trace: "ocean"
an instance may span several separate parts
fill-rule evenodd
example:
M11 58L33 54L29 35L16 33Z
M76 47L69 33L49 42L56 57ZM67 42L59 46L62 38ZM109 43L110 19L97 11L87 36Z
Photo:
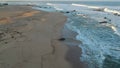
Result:
M52 7L52 9L49 8L47 9L42 8L42 9L38 7L37 9L38 9L50 12L62 12L68 17L68 21L66 24L67 27L71 30L78 33L78 34L76 37L77 40L82 41L82 45L81 43L79 46L82 50L82 56L80 57L80 61L89 63L88 64L88 67L91 68L119 68L120 66L120 31L120 2L99 2L95 1L93 2L90 1L86 2L50 2L46 3L46 5ZM101 23L99 22L104 22L105 21L108 23ZM114 15L117 14L119 15ZM74 10L76 11L73 11Z
M82 45L81 43L79 46L82 50L82 57L81 55L80 60L84 62L88 62L88 67L91 68L120 68L120 54L119 56L120 50L120 20L120 16L115 16L114 13L118 12L119 15L120 13L120 3L114 2L98 2L94 1L96 2L88 2L78 3L72 4L72 6L76 6L77 9L73 8L78 11L78 12L77 16L71 17L73 16L67 16L71 19L69 19L69 23L67 25L69 29L74 31L78 33L78 36L77 34L76 39L82 41ZM99 8L105 8L109 10L107 11L95 11L92 9L101 9ZM100 24L101 21L106 21L109 23L106 23ZM105 19L106 18L108 19Z
M64 1L57 1L47 2L43 1L32 2L28 1L30 2L9 2L7 3L14 4L18 4L18 3L22 5L23 4L32 4L36 5L33 9L41 10L51 12L59 12L64 13L68 18L68 22L67 20L66 26L71 30L79 34L76 36L76 40L82 41L82 45L81 43L79 46L82 50L82 56L80 57L80 61L89 63L88 64L88 67L91 68L120 68L120 1L103 1L105 2L99 1L68 1L70 2Z
M60 4L70 4L74 3L79 4L91 5L96 6L102 6L100 5L105 6L120 6L120 1L0 1L2 2L6 2L15 4L15 3L19 4L17 3L21 4L30 3L43 3L41 4L45 3L49 3Z

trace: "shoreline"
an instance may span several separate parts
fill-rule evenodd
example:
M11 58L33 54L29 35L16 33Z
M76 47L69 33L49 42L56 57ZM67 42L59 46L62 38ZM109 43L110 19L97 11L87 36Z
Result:
M31 7L32 6L5 6L5 8L0 8L1 13L0 14L1 15L3 15L0 18L0 27L4 29L2 26L4 25L6 30L2 30L2 34L5 35L0 37L4 38L4 41L0 42L2 45L0 48L0 59L2 59L0 65L1 68L7 67L8 68L34 68L32 67L39 68L72 68L83 67L83 64L79 64L80 62L78 61L79 57L80 49L77 47L68 46L63 42L59 41L58 39L62 37L62 30L67 19L62 13L52 12L51 13L42 11L33 10ZM9 10L9 14L8 12ZM1 19L2 18L4 19Z
M67 61L69 61L73 66L73 68L87 68L87 64L81 61L80 62L80 58L82 51L81 53L81 48L78 46L83 42L76 40L75 36L76 38L77 34L77 33L73 31L66 27L68 26L64 25L64 27L62 31L62 37L66 38L66 40L64 42L65 45L69 48L66 54L66 57L65 57ZM65 23L66 24L69 22Z

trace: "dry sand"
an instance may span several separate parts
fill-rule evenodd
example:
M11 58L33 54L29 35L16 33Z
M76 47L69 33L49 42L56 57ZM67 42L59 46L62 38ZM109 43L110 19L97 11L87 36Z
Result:
M82 64L79 60L79 59L81 51L76 45L75 47L69 46L69 47L64 44L66 43L62 43L64 42L57 40L62 37L62 35L61 33L65 23L67 19L63 14L59 13L51 13L40 11L35 10L31 9L31 6L5 6L1 8L0 9L0 68L84 68L83 62Z

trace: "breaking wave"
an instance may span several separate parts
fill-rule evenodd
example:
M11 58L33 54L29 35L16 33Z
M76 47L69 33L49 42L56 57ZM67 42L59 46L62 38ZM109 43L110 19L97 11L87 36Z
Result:
M100 23L96 21L88 18L78 17L76 17L68 20L75 23L69 23L68 22L67 27L70 29L78 33L78 36L77 34L76 39L82 41L82 44L78 46L81 48L82 48L82 56L79 58L83 61L88 62L88 64L89 68L118 68L120 65L120 41L119 43L120 39L120 35L119 37L118 35L114 33L116 31L116 27L113 27L115 26L108 24L104 25L98 24Z
M119 15L120 13L119 11L116 10L113 10L108 8L104 8L104 7L88 6L88 5L82 5L82 4L71 4L71 5L69 5L70 6L70 9L69 10L71 10L72 9L73 10L73 8L75 9L76 8L77 10L81 10L85 8L89 9L86 11L83 10L83 11L85 14L91 14L91 15L89 15L87 16L81 13L81 11L76 11L74 12L76 15L73 15L73 12L71 12L67 10L67 14L64 15L67 15L69 19L68 20L69 23L66 24L66 26L71 30L75 31L76 32L79 34L76 37L76 39L82 41L82 44L79 45L80 48L82 48L82 56L80 57L81 61L85 62L88 62L88 66L89 66L89 68L117 68L120 67L120 34L119 35L118 28L116 26L110 23L103 23L103 24L100 24L100 22L99 23L97 19L96 20L91 18L91 16L94 16L94 14L93 15L91 14L91 9L92 11L100 11L100 12L103 12L103 15L106 12L106 13L110 13L111 14L112 13L113 14ZM40 10L44 10L44 11L50 11L51 8L52 8L52 11L55 11L58 10L58 11L66 12L66 9L68 9L68 6L65 7L65 5L63 6L63 4L61 5L60 4L58 5L58 4L47 3L46 5L48 6L51 6L51 8L44 8L44 5L43 8L40 8ZM77 8L73 6L84 7L84 8ZM81 14L76 14L76 13L79 13L80 12Z
M94 6L91 6L79 4L71 4L74 6L79 6L91 9L97 11L101 11L111 13L118 15L120 15L120 11L114 10L107 8Z

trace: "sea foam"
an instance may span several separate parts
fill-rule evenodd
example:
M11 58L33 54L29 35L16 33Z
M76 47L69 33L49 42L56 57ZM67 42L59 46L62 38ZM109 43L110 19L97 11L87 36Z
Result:
M88 8L98 11L102 11L110 13L116 14L120 15L120 11L114 10L107 8L94 6L91 6L79 4L74 4L74 3L71 5L75 6L79 6Z

